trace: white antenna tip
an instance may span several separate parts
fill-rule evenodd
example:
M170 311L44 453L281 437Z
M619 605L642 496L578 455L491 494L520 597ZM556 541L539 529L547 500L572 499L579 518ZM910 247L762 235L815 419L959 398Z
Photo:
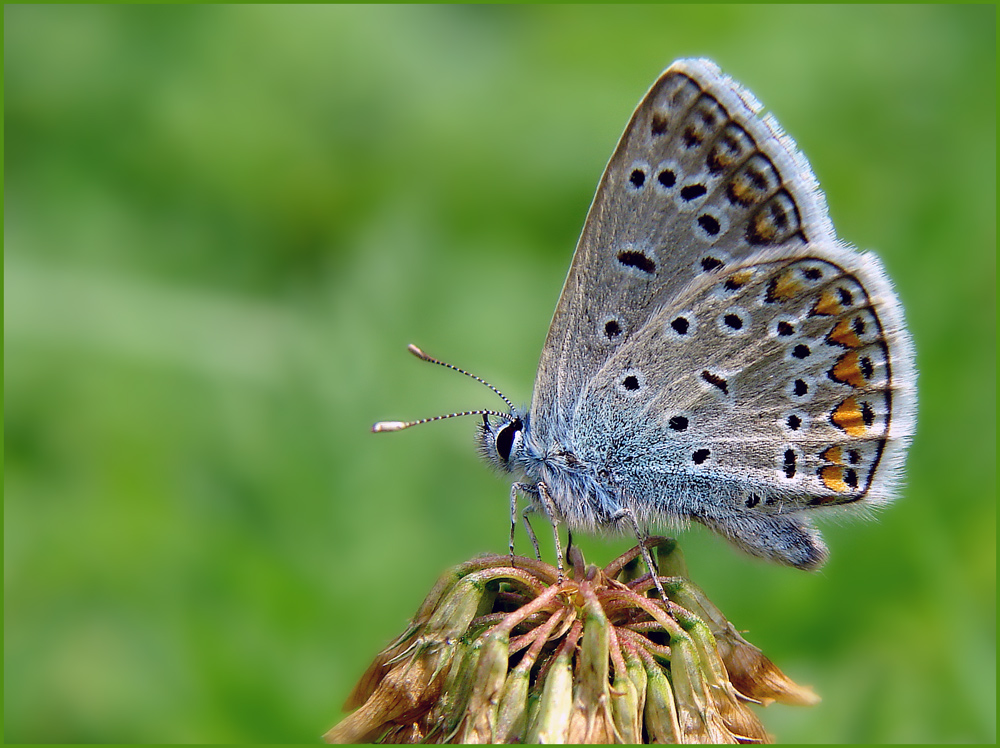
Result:
M410 353L422 359L427 360L427 357L425 353L415 345L410 344L406 347Z
M372 432L375 433L397 431L403 430L412 424L398 421L385 421L376 423L372 427Z

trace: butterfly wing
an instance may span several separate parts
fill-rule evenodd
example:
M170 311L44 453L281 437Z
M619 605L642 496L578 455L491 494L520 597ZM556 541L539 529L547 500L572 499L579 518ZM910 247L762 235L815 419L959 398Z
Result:
M663 73L636 109L604 173L586 221L541 356L531 407L531 420L536 440L546 446L563 439L587 381L661 308L698 277L737 262L765 248L797 246L834 239L824 200L807 162L770 116L760 118L757 100L707 60L681 60Z
M811 569L826 557L823 544L802 518L802 511L822 507L884 503L892 497L915 418L914 357L900 306L877 259L832 242L765 250L695 279L610 356L587 383L571 421L579 460L600 466L620 489L623 503L645 522L693 517L723 534L752 554Z

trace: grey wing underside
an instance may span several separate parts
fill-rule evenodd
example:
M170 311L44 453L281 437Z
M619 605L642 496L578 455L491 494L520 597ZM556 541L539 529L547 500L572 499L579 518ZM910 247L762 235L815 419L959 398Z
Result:
M551 444L553 436L568 433L572 414L588 380L659 310L700 275L716 271L764 249L790 247L835 239L823 198L808 163L770 115L759 117L760 103L707 60L681 60L665 71L640 103L604 172L586 221L541 356L531 407L533 429L541 444Z
M833 506L865 501L876 504L891 500L915 417L913 353L899 303L877 258L833 242L765 250L694 282L615 351L587 383L572 417L576 456L587 464L600 464L639 500L636 513L699 515L707 496L728 511L761 505L756 511L788 512L811 506Z

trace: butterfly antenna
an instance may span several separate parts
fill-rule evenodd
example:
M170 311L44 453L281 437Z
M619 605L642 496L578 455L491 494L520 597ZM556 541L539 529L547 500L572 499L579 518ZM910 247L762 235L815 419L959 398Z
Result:
M372 432L376 433L385 432L398 431L420 424L452 418L456 417L474 415L492 415L510 421L510 415L492 410L473 410L442 415L405 422L399 421L385 421L374 424L372 428Z
M484 409L459 412L411 421L387 421L379 422L373 425L372 431L376 433L402 430L420 424L457 417L473 415L494 416L501 418L509 422L512 420L510 414ZM421 359L454 370L471 378L486 386L496 394L507 404L511 411L515 410L513 403L495 387L483 379L463 369L430 356L414 345L410 344L407 348L412 354Z
M485 380L463 369L430 356L413 344L409 344L407 347L410 353L422 360L430 362L458 372L467 376L479 382L487 387L500 397L508 406L512 412L516 409L513 404L502 392Z

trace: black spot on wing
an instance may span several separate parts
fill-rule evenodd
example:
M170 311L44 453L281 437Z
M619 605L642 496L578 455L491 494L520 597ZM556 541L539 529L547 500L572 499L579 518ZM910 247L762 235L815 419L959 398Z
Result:
M644 252L636 250L623 250L618 252L617 259L620 264L626 267L631 267L651 275L655 273L656 269L656 262Z
M725 379L706 370L704 370L701 374L702 379L708 383L716 387L724 393L722 394L728 394L728 383Z

